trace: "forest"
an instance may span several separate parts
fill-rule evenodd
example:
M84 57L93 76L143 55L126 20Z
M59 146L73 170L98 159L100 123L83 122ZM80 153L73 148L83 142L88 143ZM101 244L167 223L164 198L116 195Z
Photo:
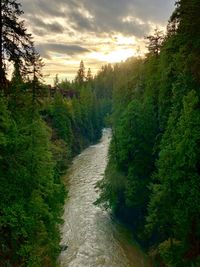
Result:
M146 37L148 52L145 58L130 58L126 62L116 65L113 69L113 110L111 118L113 137L109 153L109 163L106 170L106 176L98 185L102 194L96 203L107 208L111 208L116 217L125 223L132 229L134 236L152 258L156 266L179 267L200 266L200 170L199 166L200 156L199 150L200 136L200 104L199 100L200 94L200 18L199 14L200 4L198 0L181 0L176 2L176 7L169 21L166 34L156 29L154 34Z
M27 31L20 17L23 13L21 6L17 1L1 1L0 36L0 44L2 48L0 56L0 200L0 266L57 266L57 258L60 252L59 244L60 240L59 226L62 222L61 218L64 201L67 195L67 191L62 180L62 176L70 165L72 158L88 145L95 142L100 138L103 125L103 117L110 111L110 97L106 89L101 90L102 84L101 78L94 82L90 70L85 74L84 62L80 64L75 81L71 83L66 80L61 82L56 75L53 88L50 88L43 83L42 71L43 63L41 57L36 51L32 37ZM13 72L10 81L7 77L10 72Z
M72 159L85 148L99 140L104 127L112 127L112 139L109 151L109 159L104 178L97 185L100 195L94 204L111 210L115 218L131 229L133 237L150 257L155 267L196 267L200 266L200 138L200 13L200 0L177 0L175 9L169 20L166 33L156 28L154 34L145 37L148 51L145 56L132 57L123 62L112 65L107 64L93 77L90 67L87 72L83 60L77 68L77 76L73 81L61 80L56 74L53 87L45 85L42 73L43 61L36 49L32 36L27 30L21 17L24 13L20 4L14 0L0 0L0 10L0 185L0 266L38 267L43 266L54 267L58 266L57 259L60 253L60 232L59 228L62 223L63 208L68 192L62 178L71 165Z

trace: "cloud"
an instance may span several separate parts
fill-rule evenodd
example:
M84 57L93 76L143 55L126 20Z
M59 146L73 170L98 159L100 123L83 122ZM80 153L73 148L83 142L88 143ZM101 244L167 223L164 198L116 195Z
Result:
M85 16L80 12L82 11L72 10L68 15L67 21L69 22L72 28L78 31L91 31L91 32L95 31L95 28L92 19Z
M61 17L64 15L64 11L62 7L65 6L66 0L47 0L49 1L43 0L21 0L23 10L25 11L25 14L37 14L38 16L42 16L47 15L44 17Z
M123 22L121 16L113 19L112 17L102 17L95 14L95 16L88 17L84 16L80 9L79 11L71 11L68 17L68 21L73 29L76 31L81 32L83 31L88 32L95 33L95 34L104 32L107 33L116 33L116 32L125 34L126 35L134 35L140 37L141 37L148 33L150 29L150 27L149 23L142 23L144 24L139 23L137 19L127 22Z
M58 22L54 20L53 22L46 22L42 20L42 18L35 16L29 14L27 17L28 19L31 23L33 29L33 33L37 35L47 35L56 33L57 34L61 34L63 33L65 29L63 25L62 25Z
M59 54L71 56L78 55L90 52L88 49L77 45L60 44L52 43L42 43L36 46L36 47L38 51L41 55L43 57L49 59L51 58L50 53Z
M65 18L72 28L77 31L106 32L119 32L124 34L135 35L140 37L147 34L150 29L150 21L154 24L162 24L166 22L171 13L174 2L174 0L131 0L81 0L83 1L75 0L31 0L23 0L23 8L27 14L36 14L42 18ZM122 18L126 17L131 16L135 18L135 21L123 22L122 24ZM51 27L52 25L45 25L47 30L52 31ZM143 24L138 23L138 19L143 20ZM41 21L41 27L44 22Z
M122 54L126 54L127 50L133 50L133 56L138 49L145 50L144 37L152 32L156 26L161 27L165 26L174 8L175 0L80 0L17 0L22 2L22 8L25 12L23 16L29 31L33 33L35 42L38 50L46 62L46 70L51 63L51 73L53 73L53 66L55 66L55 73L64 73L66 64L68 64L67 73L74 73L81 59L85 61L90 60L90 64L101 67L102 62L106 63L111 57L115 59L116 54L116 61L120 58Z

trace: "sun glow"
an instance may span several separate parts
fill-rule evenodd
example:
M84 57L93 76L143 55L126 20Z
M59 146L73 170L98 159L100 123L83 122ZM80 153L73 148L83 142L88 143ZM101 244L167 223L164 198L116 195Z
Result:
M136 41L134 36L128 37L122 35L118 35L115 37L114 38L117 45L132 45L136 44Z
M92 59L96 59L103 62L114 63L124 61L128 58L133 56L137 54L136 53L133 49L121 49L119 50L113 51L105 53L99 52L94 52L89 55L90 58Z

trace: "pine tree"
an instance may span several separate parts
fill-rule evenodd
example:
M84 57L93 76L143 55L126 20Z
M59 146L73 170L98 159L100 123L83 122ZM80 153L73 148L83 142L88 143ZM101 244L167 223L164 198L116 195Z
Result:
M154 55L158 57L158 56L160 52L161 47L164 40L164 36L162 31L160 31L156 28L153 35L147 36L146 39L148 41L147 46L148 49L150 54Z
M79 70L78 70L76 78L76 82L79 84L83 84L86 78L85 75L85 68L83 60L82 62L81 60L80 65Z
M58 74L56 74L54 80L54 86L57 90L58 89L59 79Z
M89 68L87 73L87 77L86 78L87 82L91 82L93 77L92 74L91 69Z
M165 260L171 260L175 266L189 266L187 261L195 260L199 254L199 248L200 240L199 231L200 227L198 219L200 215L199 204L200 199L198 186L200 182L200 177L198 165L199 157L198 145L200 141L200 114L198 108L199 101L195 91L190 91L183 99L183 107L178 121L174 121L174 114L172 113L169 120L167 129L162 141L159 159L157 165L158 171L155 177L155 181L152 190L151 200L149 206L149 215L147 219L148 227L159 232L160 242L170 239L171 246L167 248L171 254L170 258ZM181 253L181 255L177 253L173 254L173 246L175 251Z
M29 60L29 54L32 48L32 39L30 34L28 34L23 21L20 21L19 18L23 13L21 9L21 4L14 0L1 0L0 3L0 49L1 47L0 54L0 82L1 90L6 84L6 61L10 61L15 62L19 65L19 68L22 73L27 73L26 64Z

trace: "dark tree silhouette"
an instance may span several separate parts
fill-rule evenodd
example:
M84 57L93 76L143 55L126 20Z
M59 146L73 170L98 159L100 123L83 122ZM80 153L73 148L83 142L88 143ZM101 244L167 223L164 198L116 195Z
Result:
M20 72L23 74L27 72L27 68L26 63L30 61L30 56L33 45L31 35L27 33L27 30L24 25L24 21L18 19L24 13L21 9L21 4L14 0L0 0L0 59L0 85L2 89L6 84L6 66L9 61L13 62L17 62Z

